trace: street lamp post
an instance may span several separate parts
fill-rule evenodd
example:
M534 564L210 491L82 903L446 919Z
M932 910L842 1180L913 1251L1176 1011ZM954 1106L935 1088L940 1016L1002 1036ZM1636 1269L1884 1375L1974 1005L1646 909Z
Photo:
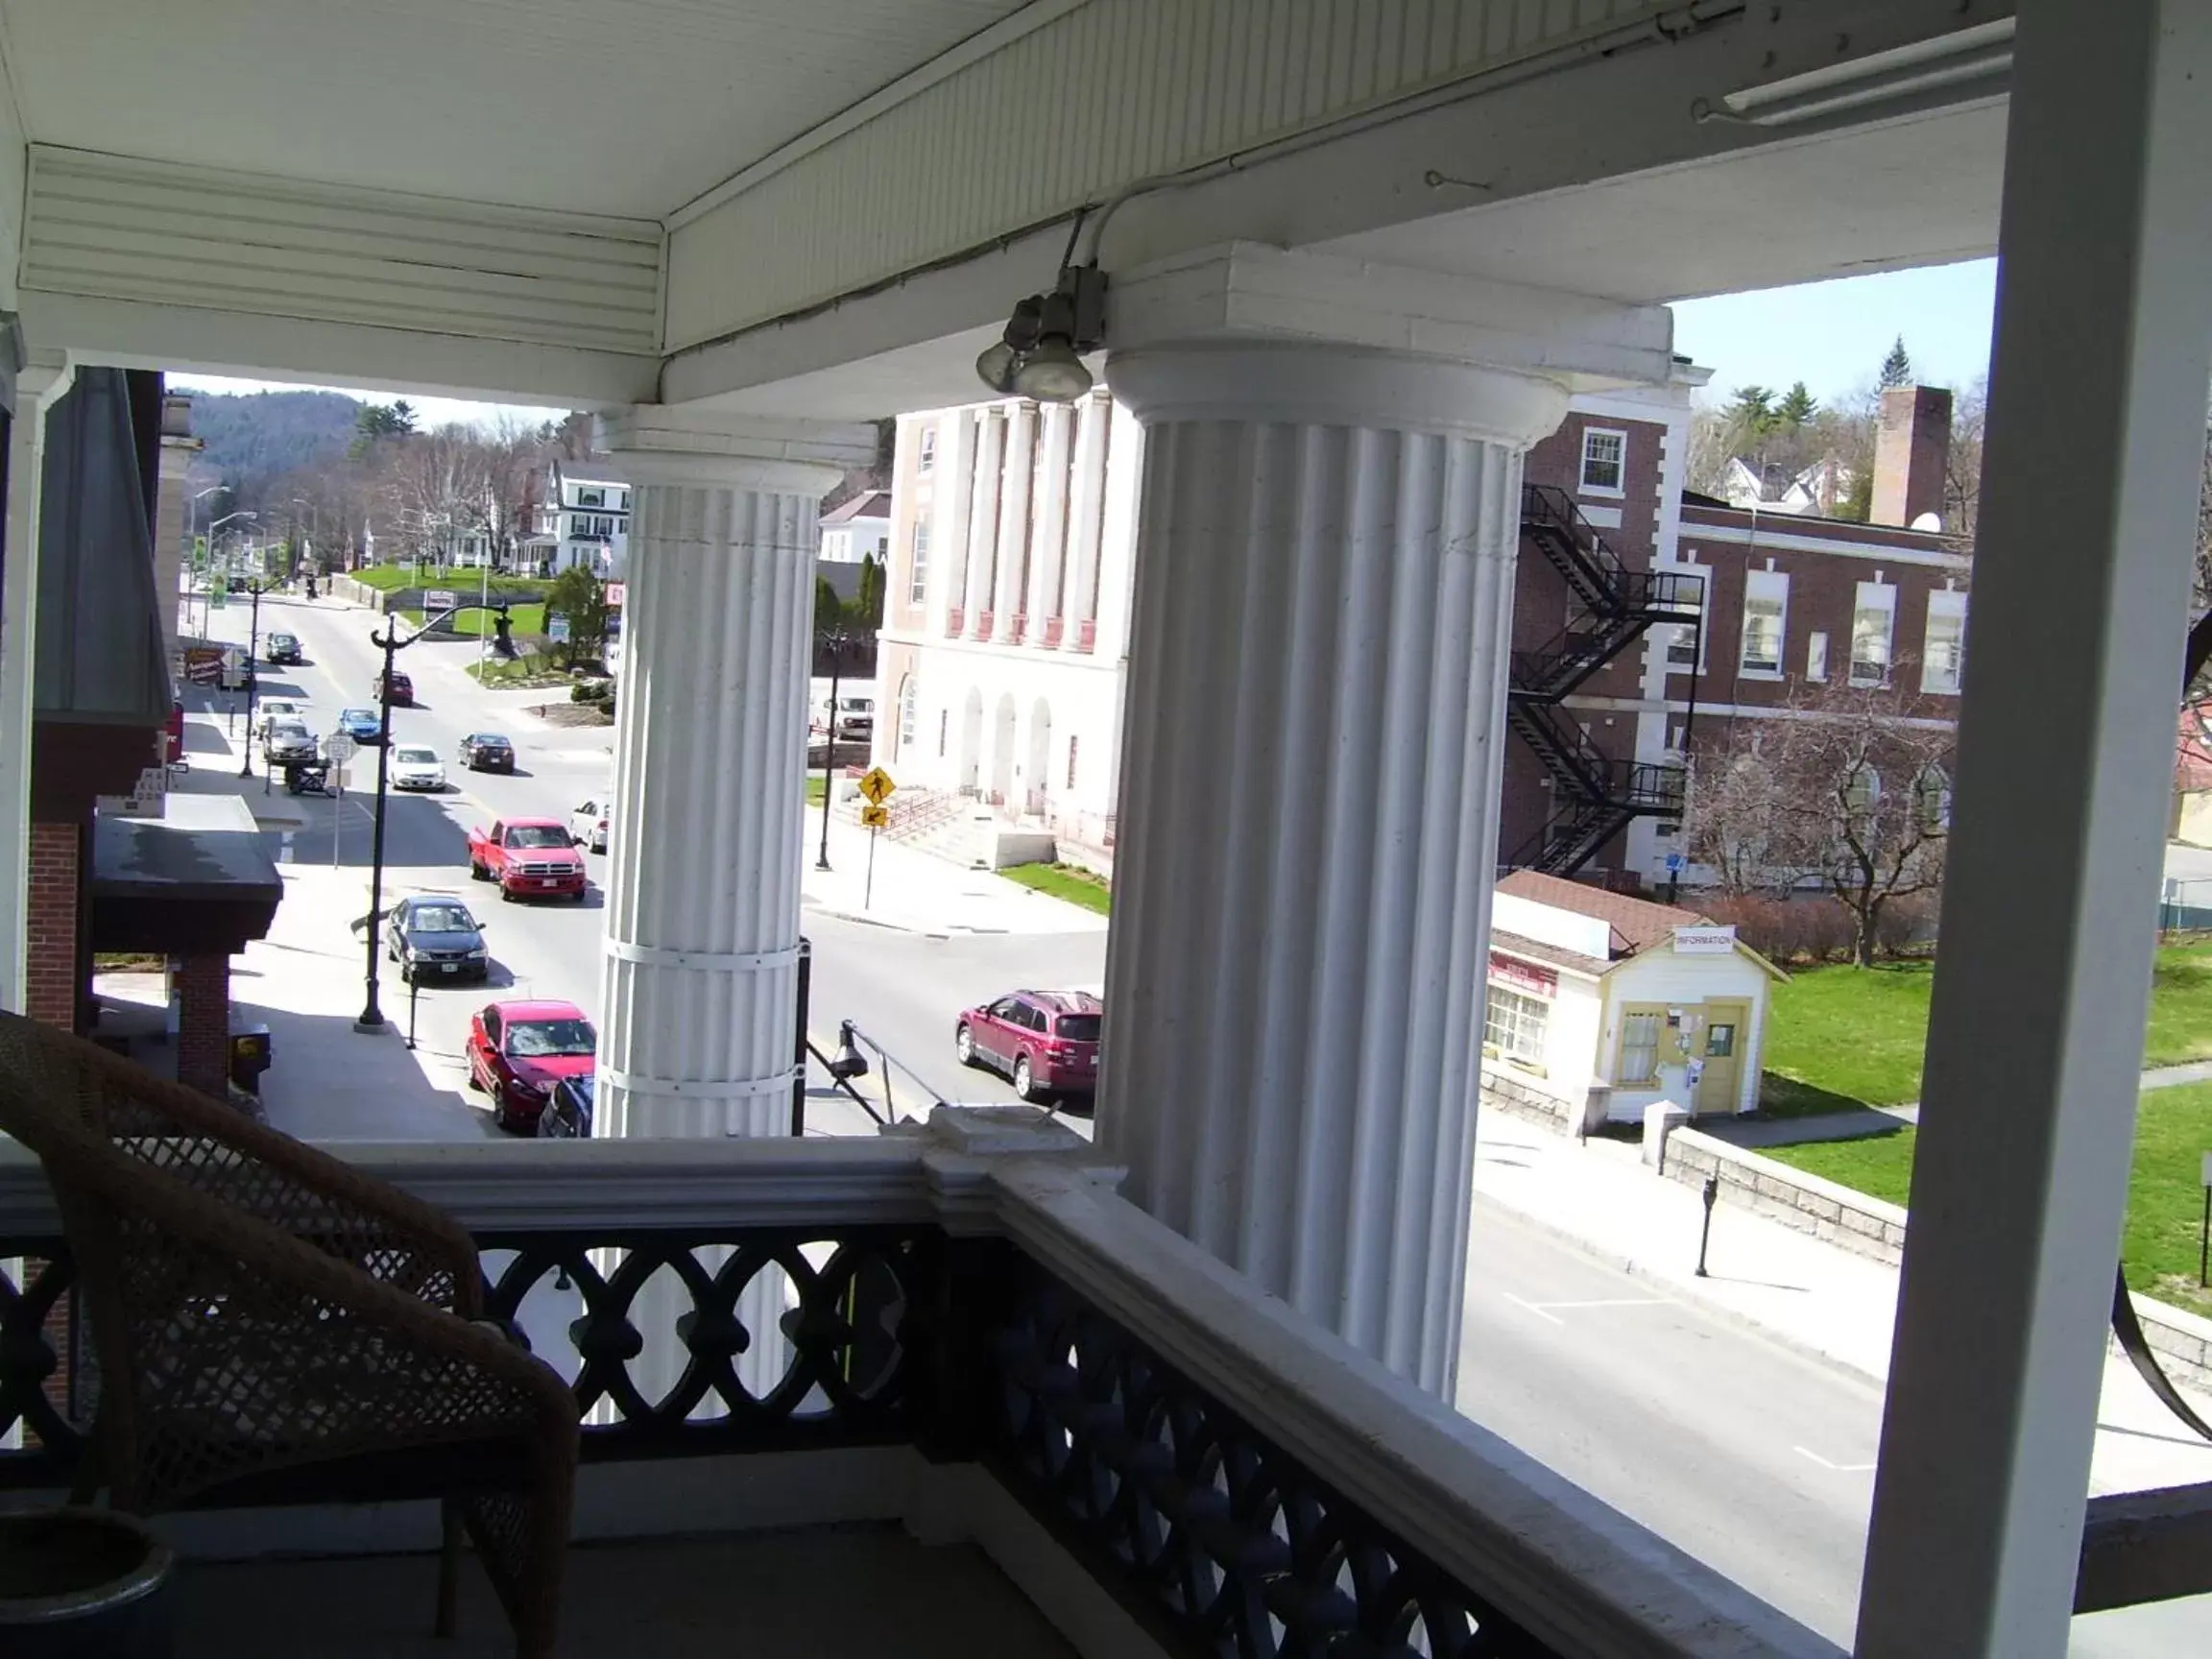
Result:
M239 778L250 779L252 775L251 757L257 686L258 625L258 599L273 587L264 579L250 580L247 590L251 600L250 640L246 668L246 738L242 748L242 764Z
M208 558L201 564L199 574L203 603L201 637L204 637L205 621L204 598L205 585L211 574L212 530L211 524L201 533L207 543ZM192 499L196 503L223 491L226 487L220 483L195 493ZM185 608L186 626L189 626L189 595L190 589L188 585Z
M824 785L823 814L817 869L826 873L831 869L828 854L830 819L837 726L842 659L852 642L852 637L843 628L832 628L820 637L821 646L830 659L830 686L826 726L825 757L823 766Z
M416 642L439 624L461 612L480 609L475 604L462 604L424 619L421 627L406 637L399 637L397 614L389 618L382 633L372 632L371 642L383 652L383 673L380 681L377 776L372 837L372 882L369 910L365 923L366 997L363 1012L354 1023L356 1032L376 1033L388 1023L380 1006L381 932L383 916L382 888L389 761L391 750L391 685L397 652ZM504 639L510 623L505 604L493 608L499 636Z

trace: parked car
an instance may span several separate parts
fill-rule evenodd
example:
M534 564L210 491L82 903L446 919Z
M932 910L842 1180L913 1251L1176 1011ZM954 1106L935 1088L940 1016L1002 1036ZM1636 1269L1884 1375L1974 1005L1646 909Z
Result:
M874 701L872 697L858 696L840 699L836 734L839 741L857 741L872 738L874 722Z
M488 1004L472 1016L466 1046L469 1085L492 1094L495 1123L501 1128L521 1133L535 1129L554 1088L565 1078L589 1074L595 1068L596 1034L582 1011L569 1001L519 1000Z
M264 654L266 661L272 665L297 665L304 661L301 645L296 636L282 632L273 632L268 637L266 649Z
M585 898L588 880L582 855L576 851L565 823L549 818L518 818L495 821L489 829L473 828L469 832L470 876L475 879L496 881L503 900L511 902L523 897L567 897L580 902Z
M397 789L443 791L446 784L444 767L435 750L424 746L395 746L390 775L391 785Z
M472 733L461 739L458 751L459 761L465 769L474 771L493 771L513 773L516 762L515 751L509 739L501 734L490 733Z
M388 958L398 964L402 982L482 980L488 977L490 961L480 924L460 900L441 895L421 895L401 900L387 911L386 941Z
M587 801L573 809L569 816L569 833L574 844L583 847L595 854L606 854L610 845L613 803Z
M537 1133L540 1138L590 1138L595 1091L595 1071L562 1077L554 1086L547 1105L538 1119Z
M270 723L263 738L263 757L265 764L271 768L278 768L292 762L312 761L319 757L319 740L303 722L296 718L282 718Z
M411 679L405 672L396 669L390 673L388 687L384 672L380 669L372 677L372 695L381 701L388 700L396 706L413 706L415 699Z
M272 697L258 702L256 706L256 736L265 739L271 727L280 721L306 722L306 706L298 700L278 697Z
M958 1019L955 1033L955 1054L963 1065L987 1067L1008 1074L1022 1100L1037 1100L1049 1096L1090 1096L1094 1093L1102 1009L1100 998L1088 993L1022 991L967 1010Z
M377 709L362 708L349 708L341 710L337 720L337 730L361 744L377 747L381 741L382 725Z

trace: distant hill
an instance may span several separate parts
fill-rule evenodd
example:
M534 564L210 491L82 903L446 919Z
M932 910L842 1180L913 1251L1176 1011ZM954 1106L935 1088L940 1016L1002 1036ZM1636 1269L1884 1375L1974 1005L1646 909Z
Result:
M301 390L242 394L221 394L193 391L192 430L206 445L198 470L216 474L243 497L257 496L259 486L287 470L344 453L354 439L361 401L338 392Z

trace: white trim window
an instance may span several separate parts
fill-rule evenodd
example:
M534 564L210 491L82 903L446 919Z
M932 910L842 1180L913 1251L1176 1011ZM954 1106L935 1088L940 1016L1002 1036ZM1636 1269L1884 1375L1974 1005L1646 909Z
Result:
M1827 677L1829 636L1826 631L1813 631L1808 637L1805 677L1809 682L1823 683Z
M1961 687L1964 660L1967 594L1961 590L1930 591L1922 664L1922 691L1933 694L1957 694Z
M926 517L917 519L912 529L909 581L909 606L922 606L926 602L931 533L930 521Z
M1662 1012L1650 1010L1623 1013L1619 1076L1615 1080L1617 1086L1648 1086L1658 1082L1658 1060L1664 1019Z
M1614 496L1623 495L1627 436L1625 430L1589 427L1583 431L1579 473L1579 493Z
M1853 620L1849 680L1853 686L1881 686L1888 684L1891 663L1897 591L1893 585L1863 582L1857 584Z
M903 677L900 698L900 732L899 744L902 754L915 746L918 708L918 686L914 676L910 673Z
M933 423L921 426L918 443L917 473L923 475L930 474L935 469L937 449L937 427Z
M1788 605L1789 576L1784 572L1768 570L1746 571L1739 672L1748 677L1780 679L1782 673Z
M1666 625L1666 664L1669 673L1697 674L1704 669L1704 627L1695 629L1685 624ZM1678 564L1671 567L1677 572L1695 576L1699 584L1696 603L1701 624L1709 619L1714 572L1706 566ZM1664 567L1655 563L1654 569Z
M1503 1058L1530 1067L1543 1066L1551 1007L1549 1001L1491 984L1487 988L1485 1044Z

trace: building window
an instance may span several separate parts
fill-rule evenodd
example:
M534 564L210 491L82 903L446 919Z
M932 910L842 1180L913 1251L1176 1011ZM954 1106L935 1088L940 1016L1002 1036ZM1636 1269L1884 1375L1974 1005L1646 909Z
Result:
M949 709L941 710L940 719L940 727L937 753L938 757L944 757L947 753L949 733Z
M1069 737L1066 786L1070 791L1075 787L1077 772L1078 737L1072 734Z
M918 519L912 532L909 590L909 605L918 606L926 604L930 543L930 525L926 519Z
M1787 610L1788 576L1776 571L1747 571L1740 662L1742 673L1779 677L1781 672Z
M1827 670L1828 636L1823 630L1810 634L1807 650L1806 678L1812 682L1818 683L1825 681Z
M1696 602L1701 626L1674 625L1668 629L1667 662L1670 672L1698 673L1703 668L1703 622L1709 614L1708 607L1712 590L1713 577L1710 571L1692 567L1690 573L1700 578Z
M914 677L910 674L903 678L901 691L899 746L902 751L911 748L915 742L918 707L918 694Z
M1963 667L1966 594L1954 590L1930 592L1922 667L1922 690L1929 693L1955 694L1960 690Z
M1580 490L1587 493L1618 495L1623 493L1626 434L1619 430L1589 428L1584 430L1580 470Z
M1617 1086L1655 1085L1658 1080L1658 1061L1664 1020L1663 1012L1652 1010L1623 1013L1620 1060L1615 1080Z
M1488 989L1484 1044L1503 1057L1533 1067L1542 1067L1548 1031L1550 1003L1492 984Z
M598 488L579 488L577 494L577 504L586 507L599 507L604 505L604 493Z
M927 474L933 471L936 460L937 441L937 429L933 424L924 426L920 432L917 469L920 474Z
M1922 827L1930 834L1939 833L1947 829L1951 810L1951 793L1948 779L1939 767L1931 766L1921 774L1916 783L1916 808Z
M1887 685L1890 667L1896 588L1879 584L1858 583L1853 623L1850 684L1861 686Z

